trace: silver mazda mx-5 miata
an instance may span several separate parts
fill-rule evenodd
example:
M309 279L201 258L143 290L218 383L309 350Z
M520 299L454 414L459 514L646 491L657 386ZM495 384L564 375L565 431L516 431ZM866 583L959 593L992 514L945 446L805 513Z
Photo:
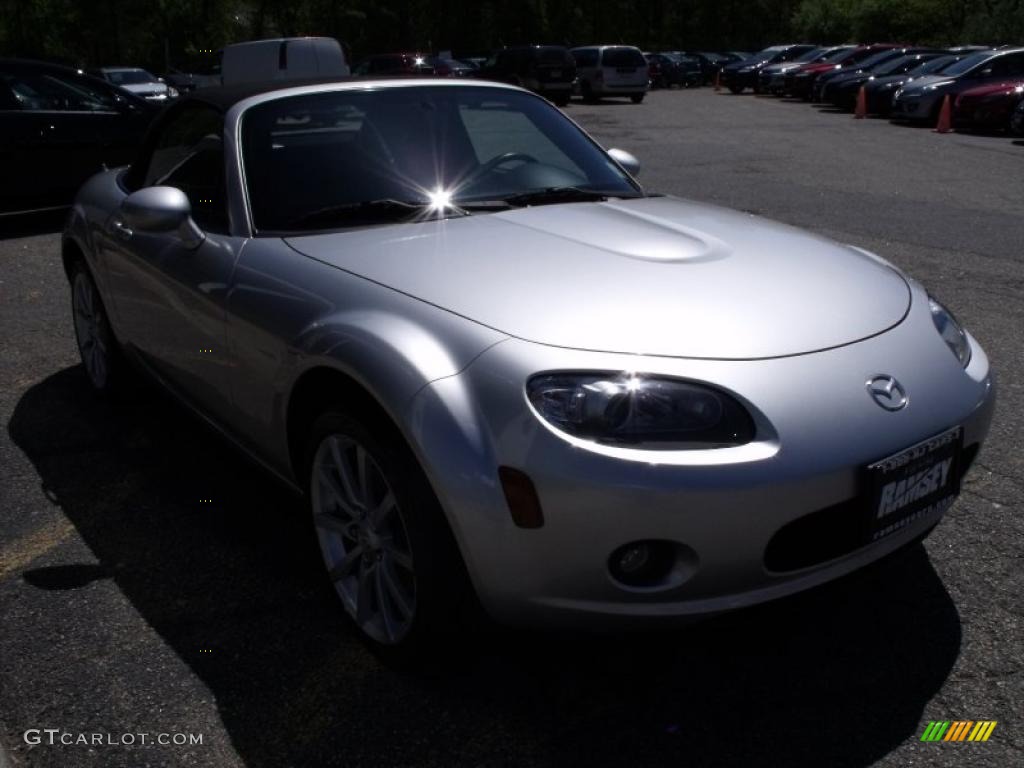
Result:
M598 624L714 613L786 595L850 572L924 536L950 507L988 429L995 398L988 361L982 348L922 286L876 255L752 216L644 191L633 178L639 165L626 151L604 150L549 102L517 88L479 82L400 79L203 90L168 108L154 126L134 166L96 175L80 191L62 241L77 338L86 371L96 390L114 390L125 360L135 361L265 466L306 494L328 574L345 608L366 637L401 654L445 633L474 593L490 615L505 622Z

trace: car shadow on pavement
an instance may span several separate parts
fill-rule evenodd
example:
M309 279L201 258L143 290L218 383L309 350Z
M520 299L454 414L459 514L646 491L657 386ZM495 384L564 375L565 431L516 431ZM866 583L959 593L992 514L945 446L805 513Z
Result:
M98 560L97 564L21 576L40 589L72 589L95 578L111 578L147 622L212 692L235 749L248 766L458 765L867 766L917 734L924 707L946 679L960 651L960 616L920 544L857 574L801 595L682 628L615 636L485 628L457 658L432 674L405 674L384 666L357 641L322 574L313 539L295 498L154 389L136 386L115 404L90 395L81 366L62 370L29 389L18 402L8 427L11 438L34 464L46 493L59 504Z

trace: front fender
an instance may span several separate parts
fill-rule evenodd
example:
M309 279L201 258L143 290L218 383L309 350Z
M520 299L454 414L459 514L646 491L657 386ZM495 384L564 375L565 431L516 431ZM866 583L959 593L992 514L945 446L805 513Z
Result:
M255 441L254 448L278 467L291 472L287 429L289 408L294 392L306 375L320 368L342 373L366 389L412 442L407 424L402 423L409 403L418 391L433 381L457 374L485 350L508 336L444 310L299 253L275 238L251 239L240 256L228 298L228 336L234 363L233 394L240 430Z

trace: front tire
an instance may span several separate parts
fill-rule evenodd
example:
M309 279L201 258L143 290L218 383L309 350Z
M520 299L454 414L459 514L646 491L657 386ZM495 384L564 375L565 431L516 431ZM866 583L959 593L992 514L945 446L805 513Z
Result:
M643 102L645 94L635 94L630 96L630 100L635 104L639 104Z
M333 409L318 417L312 426L307 453L307 492L320 550L329 577L344 607L363 638L381 655L397 663L418 663L430 650L439 648L441 639L452 636L461 622L470 589L461 558L437 499L411 452L393 429L377 420L358 417Z
M72 265L70 273L72 314L76 339L82 363L93 389L100 394L109 394L120 384L124 374L120 348L111 328L106 310L94 280L84 260L79 259Z
M733 84L728 86L729 91L736 95L743 93L744 87L742 86Z

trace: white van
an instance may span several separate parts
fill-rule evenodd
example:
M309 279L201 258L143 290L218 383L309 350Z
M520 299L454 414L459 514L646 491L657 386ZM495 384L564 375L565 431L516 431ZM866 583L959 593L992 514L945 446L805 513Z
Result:
M648 89L649 66L641 51L633 46L613 45L575 47L571 53L576 62L578 84L581 95L588 101L604 97L627 96L635 103L641 103Z
M338 77L347 76L351 73L339 41L326 37L299 37L262 40L229 45L222 50L221 67L222 84L229 85L243 83L323 77Z

